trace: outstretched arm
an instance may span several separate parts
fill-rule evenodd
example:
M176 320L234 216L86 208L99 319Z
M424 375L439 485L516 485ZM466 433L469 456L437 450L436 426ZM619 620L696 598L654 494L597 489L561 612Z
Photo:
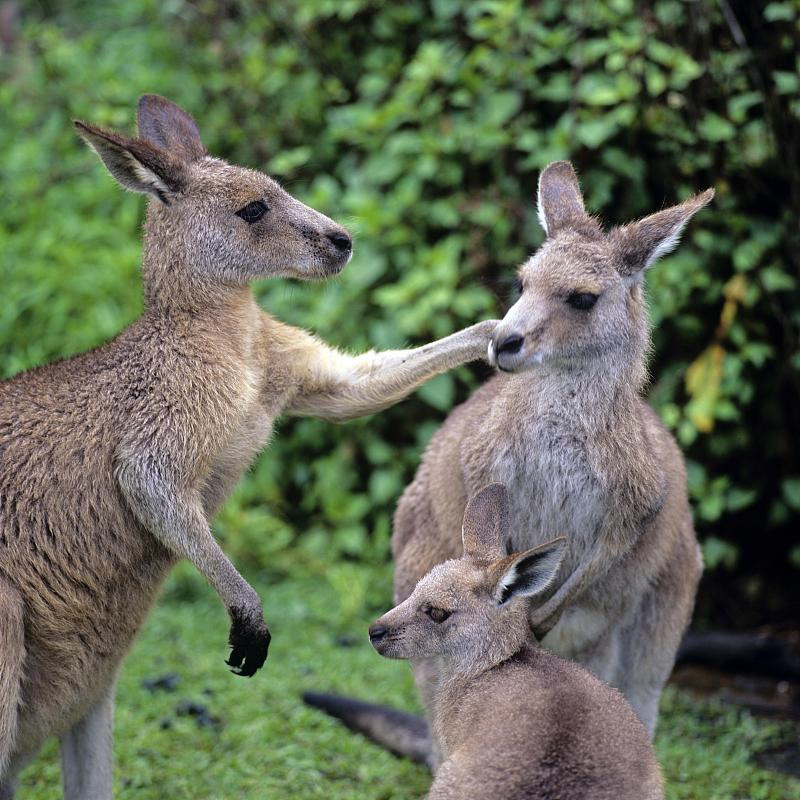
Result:
M229 643L232 650L228 663L238 675L251 676L262 666L267 657L270 635L264 620L260 597L238 572L214 539L203 511L199 492L183 489L153 458L118 454L115 466L116 479L135 517L160 543L176 556L188 559L208 581L225 605L231 620Z
M497 322L490 319L419 348L378 352L371 351L357 356L349 356L333 349L318 340L305 349L306 357L301 365L300 388L287 410L296 415L315 416L334 421L344 421L377 412L398 402L429 379L459 365L486 356L489 339Z

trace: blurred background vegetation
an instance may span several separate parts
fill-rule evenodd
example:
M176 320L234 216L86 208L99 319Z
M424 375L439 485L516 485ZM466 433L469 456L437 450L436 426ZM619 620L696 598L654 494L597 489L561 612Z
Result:
M514 268L543 240L534 209L537 173L549 160L570 158L580 173L589 206L609 224L629 221L713 184L717 199L691 225L682 246L649 273L654 342L650 398L687 453L693 510L709 569L699 609L699 623L739 626L786 618L799 573L800 409L800 150L799 1L675 0L580 2L503 0L371 2L364 0L290 0L281 3L150 0L119 2L45 0L2 4L0 74L0 377L95 346L111 338L142 310L138 270L143 200L120 191L71 131L72 116L132 132L136 99L144 91L165 94L194 114L212 153L271 172L295 195L349 226L356 236L355 259L338 280L324 285L266 283L256 288L264 306L286 321L313 329L338 346L353 350L421 343L506 310ZM405 403L373 418L338 427L312 420L288 420L215 523L227 551L240 566L272 575L321 570L357 605L367 589L357 564L386 562L393 506L417 465L422 448L448 411L489 373L476 365L434 380Z

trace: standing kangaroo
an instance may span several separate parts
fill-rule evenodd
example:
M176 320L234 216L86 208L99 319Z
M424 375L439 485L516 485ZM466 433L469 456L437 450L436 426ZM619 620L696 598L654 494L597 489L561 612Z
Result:
M643 288L644 273L662 255L674 248L687 221L713 198L713 190L604 234L597 220L586 214L576 175L568 162L554 162L541 172L538 195L539 218L547 234L546 242L519 270L520 297L498 325L489 347L489 359L501 371L450 415L430 443L416 475L399 502L394 519L395 603L403 601L432 566L459 555L461 522L467 497L494 480L510 487L510 520L505 540L508 551L529 549L562 534L567 537L567 550L552 592L531 608L530 625L544 648L579 663L622 691L652 736L655 729L659 699L692 611L703 564L688 503L684 462L674 439L641 397L650 338ZM361 708L354 725L386 746L436 765L436 753L420 724L394 716L395 732L379 707ZM430 711L436 678L427 661L414 664L415 680ZM338 716L349 716L340 699Z
M555 578L565 550L563 538L508 556L508 493L502 484L491 484L476 494L467 505L463 522L463 557L435 566L417 585L409 597L370 626L370 641L381 655L431 664L438 676L430 707L432 726L441 749L442 762L429 793L428 800L522 800L540 798L567 800L656 800L663 798L661 774L646 730L622 695L581 667L542 650L531 637L528 619L530 600L539 596Z
M215 589L231 617L229 664L238 675L252 676L266 659L269 637L259 597L227 559L212 535L208 521L269 438L275 418L283 412L343 421L393 405L431 376L484 354L495 322L485 322L419 349L346 356L307 333L277 321L257 306L248 284L255 278L284 276L316 280L338 273L351 258L351 238L341 226L289 196L270 177L208 156L193 118L166 99L148 94L139 100L137 140L78 121L77 128L122 186L150 196L144 236L143 272L145 309L141 317L109 344L80 356L23 373L0 384L0 799L12 797L15 775L49 735L61 736L62 769L66 800L106 800L111 797L111 724L115 674L165 575L180 557L190 560Z

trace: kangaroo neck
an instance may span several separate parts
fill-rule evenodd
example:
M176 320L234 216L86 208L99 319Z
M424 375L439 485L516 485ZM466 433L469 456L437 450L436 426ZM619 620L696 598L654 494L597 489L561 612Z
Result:
M196 314L208 309L222 309L240 305L244 297L251 294L249 284L232 283L210 276L204 267L193 263L183 244L180 226L165 215L162 209L153 208L154 199L149 206L144 229L142 265L144 306L147 311L169 315L185 313Z
M494 661L487 661L471 670L466 670L441 663L435 704L433 710L433 726L438 740L443 746L445 758L457 747L465 736L470 736L481 723L486 712L487 706L491 706L492 694L496 685L492 679L497 670L502 670L505 665L528 660L534 649L527 643L521 643L516 647L512 648ZM503 677L500 685L507 687L509 682Z
M638 359L632 363L604 359L588 363L558 364L545 364L530 370L509 376L507 390L517 396L523 398L531 413L539 417L543 414L556 413L561 417L576 418L593 427L598 425L604 427L615 418L628 414L638 401L645 374L643 362Z

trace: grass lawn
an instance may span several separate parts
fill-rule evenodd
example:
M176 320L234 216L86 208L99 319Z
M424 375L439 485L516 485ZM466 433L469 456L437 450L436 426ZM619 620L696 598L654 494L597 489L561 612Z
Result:
M263 800L345 800L407 800L425 795L430 778L424 769L391 756L316 711L304 707L298 695L305 689L331 690L370 699L383 699L406 709L418 708L408 665L379 658L367 643L366 626L389 602L389 574L339 564L328 576L255 583L264 599L273 640L266 667L252 679L236 677L226 668L227 617L212 593L184 566L176 572L128 659L120 679L115 721L116 797L140 800L212 800L247 797ZM664 698L657 744L670 798L777 800L800 799L800 781L758 768L752 756L791 735L791 726L766 723L730 708L698 703L671 688ZM19 800L50 800L61 796L57 746L52 741L22 774ZM147 691L141 681L173 672L181 676L175 691ZM207 707L209 717L178 714L177 707L189 700Z

